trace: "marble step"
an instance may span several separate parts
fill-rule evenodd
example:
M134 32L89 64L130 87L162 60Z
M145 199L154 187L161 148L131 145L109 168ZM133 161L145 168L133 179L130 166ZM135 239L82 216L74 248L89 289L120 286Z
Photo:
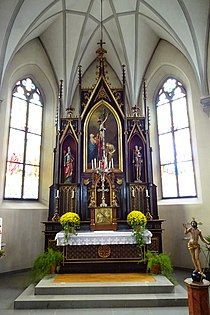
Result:
M139 282L78 282L80 283L63 282L55 283L54 280L55 277L46 277L41 280L35 287L35 295L61 295L94 294L128 294L167 293L173 292L174 286L166 277L157 275L158 276L154 276L155 280L154 282L149 282L145 281Z
M69 309L104 308L149 307L168 307L187 306L187 293L185 289L179 285L174 287L173 292L169 293L127 294L93 294L55 295L36 295L34 286L30 285L14 302L14 309Z

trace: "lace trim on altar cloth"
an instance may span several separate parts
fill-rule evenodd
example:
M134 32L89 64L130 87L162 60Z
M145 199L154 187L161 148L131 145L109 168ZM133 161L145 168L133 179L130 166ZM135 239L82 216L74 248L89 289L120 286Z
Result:
M83 232L78 232L77 235L71 235L66 242L65 237L65 236L63 231L56 233L55 239L57 242L57 246L74 245L102 245L123 244L134 244L136 243L135 238L133 235L132 231L105 231ZM152 234L149 230L145 230L144 233L143 237L145 245L146 244L151 244L151 240Z

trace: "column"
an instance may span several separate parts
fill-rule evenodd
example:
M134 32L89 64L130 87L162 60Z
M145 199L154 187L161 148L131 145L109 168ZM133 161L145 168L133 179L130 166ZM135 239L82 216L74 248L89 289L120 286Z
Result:
M202 282L193 282L191 278L188 278L184 280L184 281L187 287L188 293L188 299L189 315L209 315L209 297L208 290L210 283L210 282L204 279Z

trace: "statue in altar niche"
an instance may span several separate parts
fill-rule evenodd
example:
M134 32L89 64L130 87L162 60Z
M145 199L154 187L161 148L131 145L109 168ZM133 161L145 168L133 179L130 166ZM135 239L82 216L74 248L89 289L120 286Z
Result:
M67 150L68 151L64 150L64 162L63 160L64 166L64 183L71 183L72 181L73 170L74 162L74 158L71 151L71 147L69 146L68 145Z
M134 168L134 181L140 182L141 180L142 163L143 163L142 155L141 153L142 147L135 145L135 146L133 150L133 163L132 161Z

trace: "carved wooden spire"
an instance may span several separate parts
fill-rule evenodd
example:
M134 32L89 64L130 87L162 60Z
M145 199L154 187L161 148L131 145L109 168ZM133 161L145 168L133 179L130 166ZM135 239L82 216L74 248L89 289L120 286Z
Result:
M105 53L107 53L107 52L103 47L103 46L105 43L103 40L103 26L102 9L102 0L101 1L101 20L100 24L101 28L101 38L99 42L99 43L96 44L100 45L98 49L96 51L97 55L98 53L99 65L99 76L104 75L105 75Z
M96 53L98 54L99 64L99 76L104 75L105 75L105 59L106 59L104 55L104 54L108 52L103 48L103 44L105 44L105 41L104 43L101 39L99 43L96 43L100 45L101 46L97 49Z

